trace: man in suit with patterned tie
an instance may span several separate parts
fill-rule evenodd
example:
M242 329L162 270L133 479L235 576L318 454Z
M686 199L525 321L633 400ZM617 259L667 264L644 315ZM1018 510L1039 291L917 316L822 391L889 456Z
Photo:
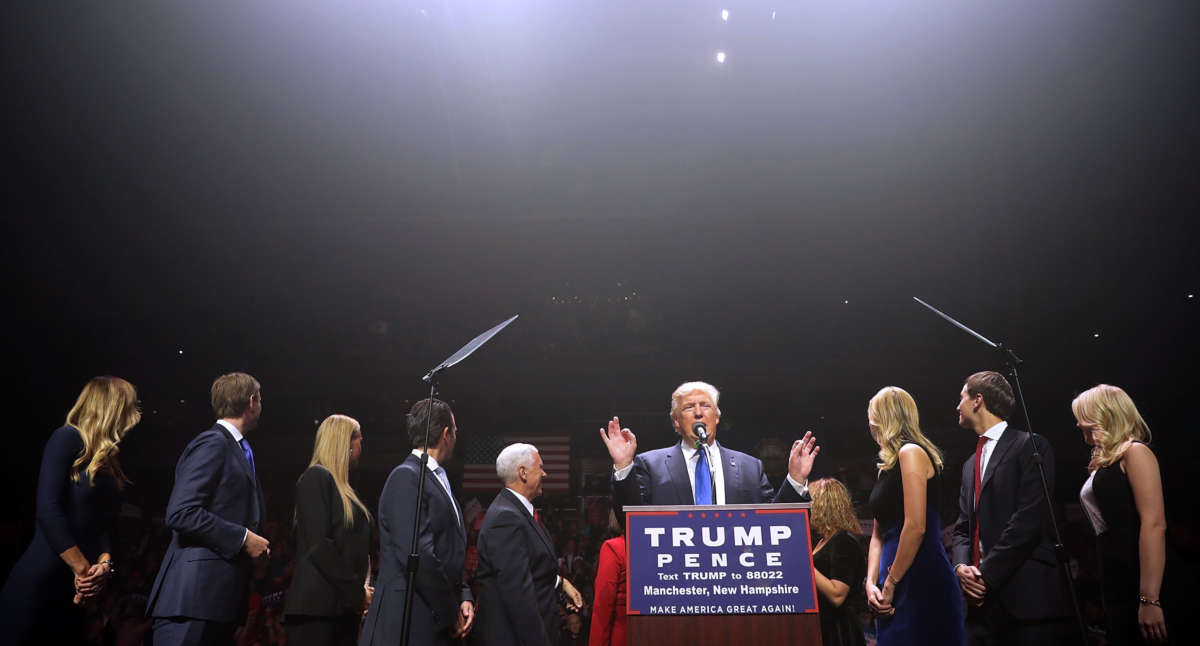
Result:
M560 587L567 596L569 609L582 606L582 597L571 583L557 575L558 562L552 539L537 520L531 501L542 493L542 482L546 475L537 447L519 443L506 446L497 457L497 475L505 485L485 513L478 540L479 563L476 580L479 586L480 616L474 642L479 646L551 646L559 641L560 627L556 590Z
M213 410L218 419L214 426L195 437L180 456L164 522L173 534L148 599L147 615L153 618L152 639L154 646L182 646L232 643L234 629L246 616L251 560L269 556L268 541L258 534L266 512L256 473L253 450L245 436L255 429L263 409L260 382L245 373L230 373L215 380L210 391Z
M961 390L958 411L960 426L977 434L976 450L963 466L959 500L960 514L953 531L951 560L967 603L966 634L972 646L999 644L1049 644L1070 634L1069 613L1065 585L1058 567L1049 533L1049 509L1033 455L1034 441L1042 457L1048 486L1054 488L1054 453L1045 438L1010 427L1006 421L1014 411L1015 399L1009 382L998 372L984 371L969 376Z
M790 451L787 478L777 492L772 488L764 472L761 460L716 443L717 426L720 418L719 391L706 382L687 382L679 386L671 396L670 419L680 441L674 445L635 456L637 447L636 436L627 428L621 428L619 418L614 417L600 434L614 463L614 470L611 482L614 506L619 510L627 505L755 504L775 502L808 502L807 480L819 449L811 433L796 441ZM702 451L697 428L703 428L706 435Z
M414 450L389 475L380 498L378 518L380 537L380 570L374 593L359 640L360 646L393 646L402 642L403 614L407 585L406 571L412 544L414 513L419 476L424 478L418 540L419 567L414 581L415 591L411 615L410 644L442 645L468 634L474 625L475 613L473 596L463 577L466 548L466 537L461 510L452 492L443 465L451 459L457 440L456 422L449 405L437 399L424 399L415 403L406 418L407 431ZM420 463L422 453L428 456L423 475ZM430 429L427 447L426 429Z

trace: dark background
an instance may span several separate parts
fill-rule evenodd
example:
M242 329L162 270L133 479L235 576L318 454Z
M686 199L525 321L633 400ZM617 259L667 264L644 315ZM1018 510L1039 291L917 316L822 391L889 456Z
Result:
M1198 263L1193 259L1200 201L1200 9L1193 2L1151 7L1119 2L519 2L277 2L10 3L0 10L6 234L8 396L4 469L13 526L28 527L40 449L90 376L115 373L138 385L146 416L121 447L134 499L160 514L179 449L211 422L207 388L217 374L244 369L264 384L265 413L251 440L277 508L290 506L291 484L308 461L316 420L341 411L363 421L367 455L355 482L370 501L405 448L401 416L424 392L419 377L472 336L517 312L521 319L442 381L466 443L489 432L569 432L575 456L604 456L596 431L607 416L620 415L650 449L669 444L668 396L678 382L703 378L723 389L721 441L736 449L814 431L821 441L820 473L869 473L874 447L865 428L865 402L885 384L908 388L922 408L924 427L947 454L953 481L974 440L955 424L954 408L965 375L1001 364L986 347L913 303L918 295L1020 353L1033 423L1057 450L1059 501L1073 501L1088 459L1068 407L1073 395L1101 381L1126 387L1153 429L1173 525L1195 529L1194 505L1185 497L1194 471ZM28 535L6 533L6 562L22 550Z

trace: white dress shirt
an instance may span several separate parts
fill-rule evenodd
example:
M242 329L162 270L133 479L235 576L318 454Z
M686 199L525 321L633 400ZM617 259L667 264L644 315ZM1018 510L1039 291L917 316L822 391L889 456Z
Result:
M981 453L980 476L982 483L982 478L987 472L987 466L991 456L999 440L1008 426L1007 421L1002 421L991 427L982 435L989 440L984 444Z
M241 442L244 438L244 436L236 426L229 422L223 419L219 419L216 423L228 431L241 448ZM248 537L249 529L246 528L243 538L242 544L245 545L246 538Z
M431 454L427 459L427 467L429 471L435 475L435 479L439 484L449 498L453 509L460 525L464 525L454 499L452 491L450 490L448 480L438 477L436 472L439 466L438 462ZM413 449L410 453L420 459L424 452L419 449Z
M710 465L715 494L714 505L724 505L726 500L720 447L715 441L709 447L708 456L711 461ZM693 500L696 500L695 482L697 465L699 465L700 453L699 449L681 441L680 446L684 457L688 475L688 481L692 489Z

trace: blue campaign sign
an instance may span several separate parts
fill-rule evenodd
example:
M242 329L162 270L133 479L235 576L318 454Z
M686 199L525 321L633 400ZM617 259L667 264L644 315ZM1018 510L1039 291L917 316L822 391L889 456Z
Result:
M628 613L677 615L782 614L817 613L816 590L813 578L807 503L780 505L739 505L668 507L627 507L628 593Z

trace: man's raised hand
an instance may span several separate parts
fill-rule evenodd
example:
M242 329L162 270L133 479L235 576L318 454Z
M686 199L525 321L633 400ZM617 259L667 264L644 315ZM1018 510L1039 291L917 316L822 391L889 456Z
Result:
M609 421L607 428L602 428L600 433L616 469L623 469L632 464L636 451L636 436L627 428L621 428L618 416Z
M811 432L806 432L803 438L794 442L789 454L788 469L789 476L794 480L801 483L806 483L811 472L816 457L820 450Z

